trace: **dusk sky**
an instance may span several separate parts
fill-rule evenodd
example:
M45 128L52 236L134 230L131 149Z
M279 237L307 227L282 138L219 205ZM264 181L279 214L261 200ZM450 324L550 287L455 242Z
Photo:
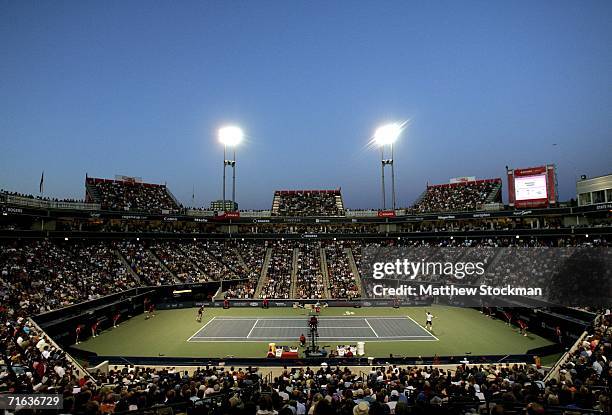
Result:
M377 208L380 204L380 152L366 147L377 126L388 121L411 120L396 147L396 183L399 206L411 205L429 183L445 183L455 176L504 177L506 165L518 168L556 162L561 201L575 196L575 180L581 173L592 177L612 172L612 1L257 1L0 1L0 188L36 194L42 169L45 173L45 196L83 198L85 175L112 178L117 174L142 177L146 182L165 183L185 205L190 205L194 185L197 207L221 198L222 149L215 131L228 122L242 126L249 139L237 149L237 197L241 209L270 208L275 189L341 189L348 208Z

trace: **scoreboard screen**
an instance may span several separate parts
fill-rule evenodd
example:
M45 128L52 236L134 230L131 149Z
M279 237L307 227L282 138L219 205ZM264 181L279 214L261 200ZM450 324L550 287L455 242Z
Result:
M515 176L515 190L516 200L520 201L538 199L544 199L548 197L547 190L547 178L545 173L540 175L528 176Z
M554 164L548 164L535 167L516 169L507 169L508 187L509 205L516 208L541 208L556 205L557 199L556 169Z

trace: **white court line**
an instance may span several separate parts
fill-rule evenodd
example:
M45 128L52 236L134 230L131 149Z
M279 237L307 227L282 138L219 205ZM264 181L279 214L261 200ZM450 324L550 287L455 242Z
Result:
M404 320L407 318L405 317L393 317L377 316L371 317L373 316L371 316L362 317L362 318L373 319L385 319L393 320L395 319L400 320ZM353 317L355 316L350 316Z
M366 329L371 328L368 326L359 326L355 327L339 326L320 326L317 328L322 329ZM309 327L305 326L273 326L275 327L269 326L271 327L257 327L257 329L306 329Z
M251 334L255 328L255 327L259 321L259 319L256 319L254 324L253 325L251 329L247 335L247 338L250 338Z
M437 341L440 340L428 330L426 329L418 323L412 318L409 316L405 316L413 322L424 331L428 333Z
M194 341L199 340L229 339L248 340L244 337L226 336L216 336L214 337L198 337L194 339ZM274 340L279 339L289 339L294 340L298 343L298 339L295 336L291 337L262 336L261 336L253 336L249 338L249 340L256 339L270 339ZM332 336L319 336L318 339L338 339L338 341L344 341L344 339L349 339L372 338L372 339L375 337L368 337L364 336L358 337L348 337L342 336L344 337ZM399 337L405 337L404 335ZM421 337L426 337L425 335Z
M364 320L372 331L377 338L379 338L378 334L376 332L372 327L368 321L367 317L366 319L365 317Z
M412 336L409 338L391 338L387 339L383 338L367 337L345 337L341 338L333 337L319 337L320 339L324 339L331 342L341 344L347 341L353 341L368 340L374 342L418 342L437 341L430 336L426 338L412 338L416 336ZM293 337L270 337L260 338L252 337L247 340L243 337L215 337L213 338L195 338L190 342L221 342L238 343L245 342L264 343L274 341L297 340Z
M214 317L211 319L205 324L189 338L188 337L187 342L191 341L194 337L216 318L217 317Z
M406 320L406 317L380 316L340 316L336 317L317 317L321 320L343 320L349 318L361 318L363 319L368 318L371 320L377 319L394 320ZM294 317L262 317L258 320L295 320L304 321L304 318ZM230 317L216 316L217 320L255 320L255 317Z
M328 328L333 329L356 329L369 328L376 337L376 342L395 341L440 341L437 337L431 333L409 316L399 317L395 317L377 316L373 317L353 316L320 318L320 320L337 320L341 321L350 318L359 318L364 320L368 327L363 326L355 327L338 327L334 326L328 327L319 327L322 329ZM240 342L248 339L257 342L273 340L296 340L292 337L276 337L272 336L260 337L239 337L227 336L205 337L196 336L208 325L214 320L227 321L237 320L241 321L250 320L256 320L248 335L251 335L254 328L261 329L271 328L280 329L295 328L293 327L255 327L258 321L277 320L294 320L302 322L302 318L291 317L287 318L265 318L257 319L249 317L219 317L215 316L203 326L186 341L191 342L195 342L218 341L215 339L233 339L231 340L217 340L220 342ZM428 336L415 335L403 336L387 336L379 337L367 319L393 319L404 320L409 319L424 331ZM362 337L334 336L320 336L319 339L333 339L338 342L347 340L374 339L373 337L361 336ZM305 327L301 326L296 328L302 329Z

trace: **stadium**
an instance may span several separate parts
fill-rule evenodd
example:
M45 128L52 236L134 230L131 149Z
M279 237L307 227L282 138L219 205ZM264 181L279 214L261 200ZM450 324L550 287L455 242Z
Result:
M460 382L484 374L480 399L468 399L422 407L450 412L489 411L501 402L488 392L507 386L508 378L527 395L569 382L568 370L591 396L591 408L577 408L580 413L599 413L609 391L607 381L585 366L585 352L603 367L609 355L609 267L587 300L574 293L564 300L545 298L541 292L484 293L470 302L461 293L484 282L512 284L537 267L546 270L537 278L552 286L558 257L531 254L569 249L592 249L609 266L610 203L575 206L547 197L555 192L554 170L543 167L534 174L552 174L543 199L523 200L530 208L501 205L502 179L470 180L428 187L414 205L406 209L357 211L345 209L340 190L275 190L269 211L219 211L184 208L167 187L126 177L112 179L86 178L84 201L64 201L7 192L1 193L1 263L3 287L3 340L5 369L16 377L8 382L24 390L45 384L44 391L59 391L69 378L88 388L111 390L114 383L129 378L130 396L139 396L141 386L162 379L183 379L182 393L193 394L200 408L178 398L155 410L208 411L233 397L294 386L314 375L315 385L350 382L355 398L369 389L381 403L401 392L410 404L419 406L418 393L432 377L443 379L445 371ZM410 277L393 274L413 258L420 258L415 268L441 263L458 264L484 257L482 272L455 282L440 268ZM404 256L379 276L364 263L386 259L391 255ZM546 402L549 413L561 413L570 401ZM418 291L413 285L426 280L430 291ZM39 354L55 362L42 369ZM190 393L193 379L208 379ZM292 392L292 398L305 404L309 398ZM375 284L382 284L386 290L377 293ZM129 401L126 394L116 410ZM37 375L23 379L28 370Z
M612 1L420 2L142 1L3 1L0 7L0 386L0 414L163 415L612 415L612 171L611 167Z

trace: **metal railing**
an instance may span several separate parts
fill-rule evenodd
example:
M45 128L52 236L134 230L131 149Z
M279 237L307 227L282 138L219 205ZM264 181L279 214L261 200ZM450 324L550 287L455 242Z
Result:
M588 334L585 330L569 350L566 351L559 360L558 359L547 374L544 380L546 382L552 379L558 380L560 371L562 365L566 364L573 354L580 346Z
M78 210L97 211L101 209L101 205L96 203L74 202L54 201L50 200L31 198L13 195L5 194L3 200L4 198L5 203L11 204L23 207L27 207L49 209L61 209Z

